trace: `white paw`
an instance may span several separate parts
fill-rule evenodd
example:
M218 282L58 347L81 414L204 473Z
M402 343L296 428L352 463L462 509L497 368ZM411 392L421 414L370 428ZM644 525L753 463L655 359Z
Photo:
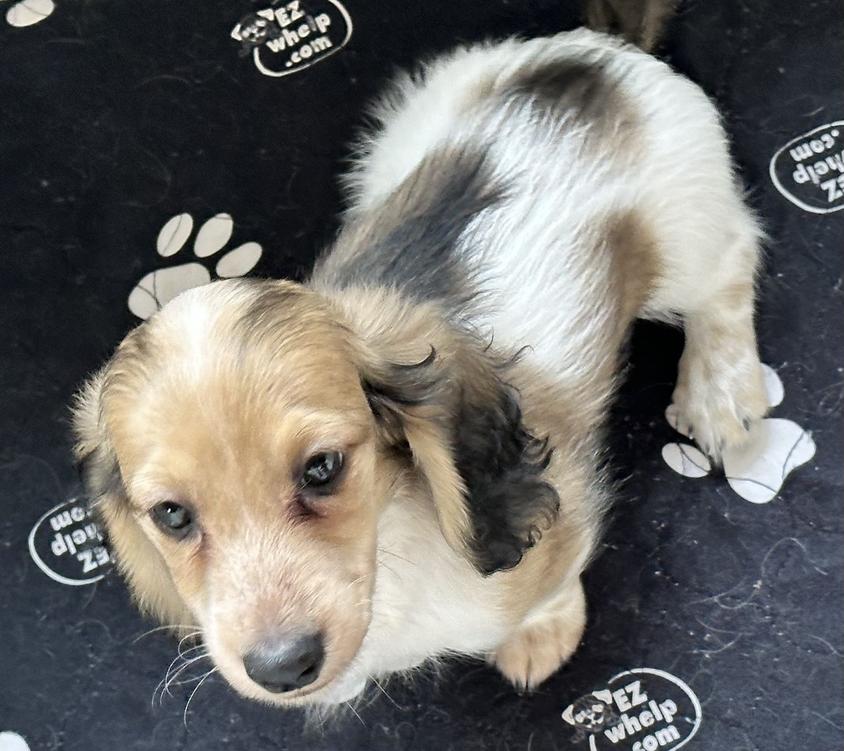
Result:
M153 271L145 275L132 290L128 299L128 307L133 314L145 320L179 294L189 289L203 285L211 281L212 275L203 263L189 262ZM194 255L198 258L207 258L217 253L228 243L233 231L233 221L230 215L221 212L207 220L197 232L193 245ZM262 246L255 242L247 242L224 254L217 262L215 269L216 277L229 278L244 276L257 264L262 254ZM183 213L173 217L165 223L159 232L156 243L157 253L163 257L171 257L182 251L193 230L194 220L190 214Z
M807 462L814 456L816 448L811 436L797 424L787 419L766 418L751 426L744 443L724 449L722 457L724 472L729 485L739 496L753 503L767 503L776 497L788 475L797 467ZM663 447L662 454L664 460L673 470L686 477L697 478L708 475L711 469L710 461L695 446L679 443L671 443ZM763 364L765 387L769 406L774 407L781 403L784 395L783 385L775 370ZM677 420L677 409L672 404L666 411L666 419L671 426L688 437Z
M22 736L17 733L9 731L0 732L0 751L30 751L30 748L27 742Z
M20 0L20 2L15 3L6 11L6 20L9 25L16 27L24 27L33 25L42 21L52 14L55 8L53 0Z

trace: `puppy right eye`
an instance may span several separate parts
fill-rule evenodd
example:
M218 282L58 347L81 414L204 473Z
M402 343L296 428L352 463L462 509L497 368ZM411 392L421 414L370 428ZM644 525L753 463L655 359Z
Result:
M158 504L150 510L150 514L157 526L165 533L178 539L183 539L193 530L193 516L190 510L183 506L173 502L167 501Z
M343 467L343 456L340 452L330 451L316 454L308 459L303 472L301 483L302 487L311 489L320 494L327 493L333 483L339 475Z

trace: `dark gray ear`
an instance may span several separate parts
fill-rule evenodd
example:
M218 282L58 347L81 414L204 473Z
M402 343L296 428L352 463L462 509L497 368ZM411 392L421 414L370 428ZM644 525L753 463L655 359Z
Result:
M116 457L110 443L108 432L105 428L102 411L102 393L104 388L108 365L88 380L76 396L73 408L73 425L75 441L74 452L77 469L89 500L95 507L98 500L111 495L124 496L123 485Z
M547 439L541 440L529 432L523 423L522 414L515 390L496 378L492 385L472 394L468 385L464 389L455 423L455 461L466 486L466 497L473 529L472 545L477 568L486 575L516 567L526 551L538 542L542 533L556 518L559 508L559 498L556 490L542 478L553 454Z
M426 472L425 456L416 456L425 450L427 442L416 440L407 423L422 419L435 422L443 428L443 437L451 446L451 457L462 486L458 491L462 497L463 546L478 570L485 575L512 568L518 564L526 550L533 546L556 517L559 507L558 492L542 477L553 453L547 441L538 439L524 425L516 392L499 378L497 368L479 346L472 354L461 353L459 362L442 362L433 349L427 359L412 366L390 365L381 370L380 377L364 379L364 388L373 411L395 447L413 454L421 471ZM440 512L440 521L455 517L453 506L447 513Z
M107 497L125 497L124 486L116 458L107 446L100 446L77 458L76 465L80 480L91 505L96 512L98 501Z

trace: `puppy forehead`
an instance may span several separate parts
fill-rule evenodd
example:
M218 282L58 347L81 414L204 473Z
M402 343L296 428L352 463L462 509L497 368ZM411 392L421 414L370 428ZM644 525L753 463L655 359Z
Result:
M113 387L107 403L111 426L119 445L148 456L155 443L194 455L212 452L283 451L327 441L340 445L363 441L372 423L357 371L350 358L344 330L311 297L291 284L267 286L221 283L185 293L170 304L135 337L137 341L116 358Z
M343 349L348 340L347 331L338 321L334 312L322 298L298 284L287 282L250 282L243 280L231 280L211 284L185 292L174 300L148 323L147 338L157 347L165 348L181 359L183 366L193 364L199 369L224 362L230 358L244 359L289 357L305 351L312 357L322 354L330 356L332 350Z
M185 390L205 389L219 397L229 394L235 399L257 391L266 396L319 406L341 408L359 391L359 377L352 361L348 332L321 298L297 284L286 282L245 282L241 280L215 283L189 291L178 297L147 324L148 328L141 335L144 352L132 366L148 371L150 385L166 380Z

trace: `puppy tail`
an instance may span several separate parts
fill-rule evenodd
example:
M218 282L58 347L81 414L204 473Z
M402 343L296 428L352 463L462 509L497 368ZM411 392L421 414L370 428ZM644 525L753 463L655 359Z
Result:
M679 3L679 0L584 0L585 24L593 30L616 34L647 52L653 52L662 40L667 26Z

